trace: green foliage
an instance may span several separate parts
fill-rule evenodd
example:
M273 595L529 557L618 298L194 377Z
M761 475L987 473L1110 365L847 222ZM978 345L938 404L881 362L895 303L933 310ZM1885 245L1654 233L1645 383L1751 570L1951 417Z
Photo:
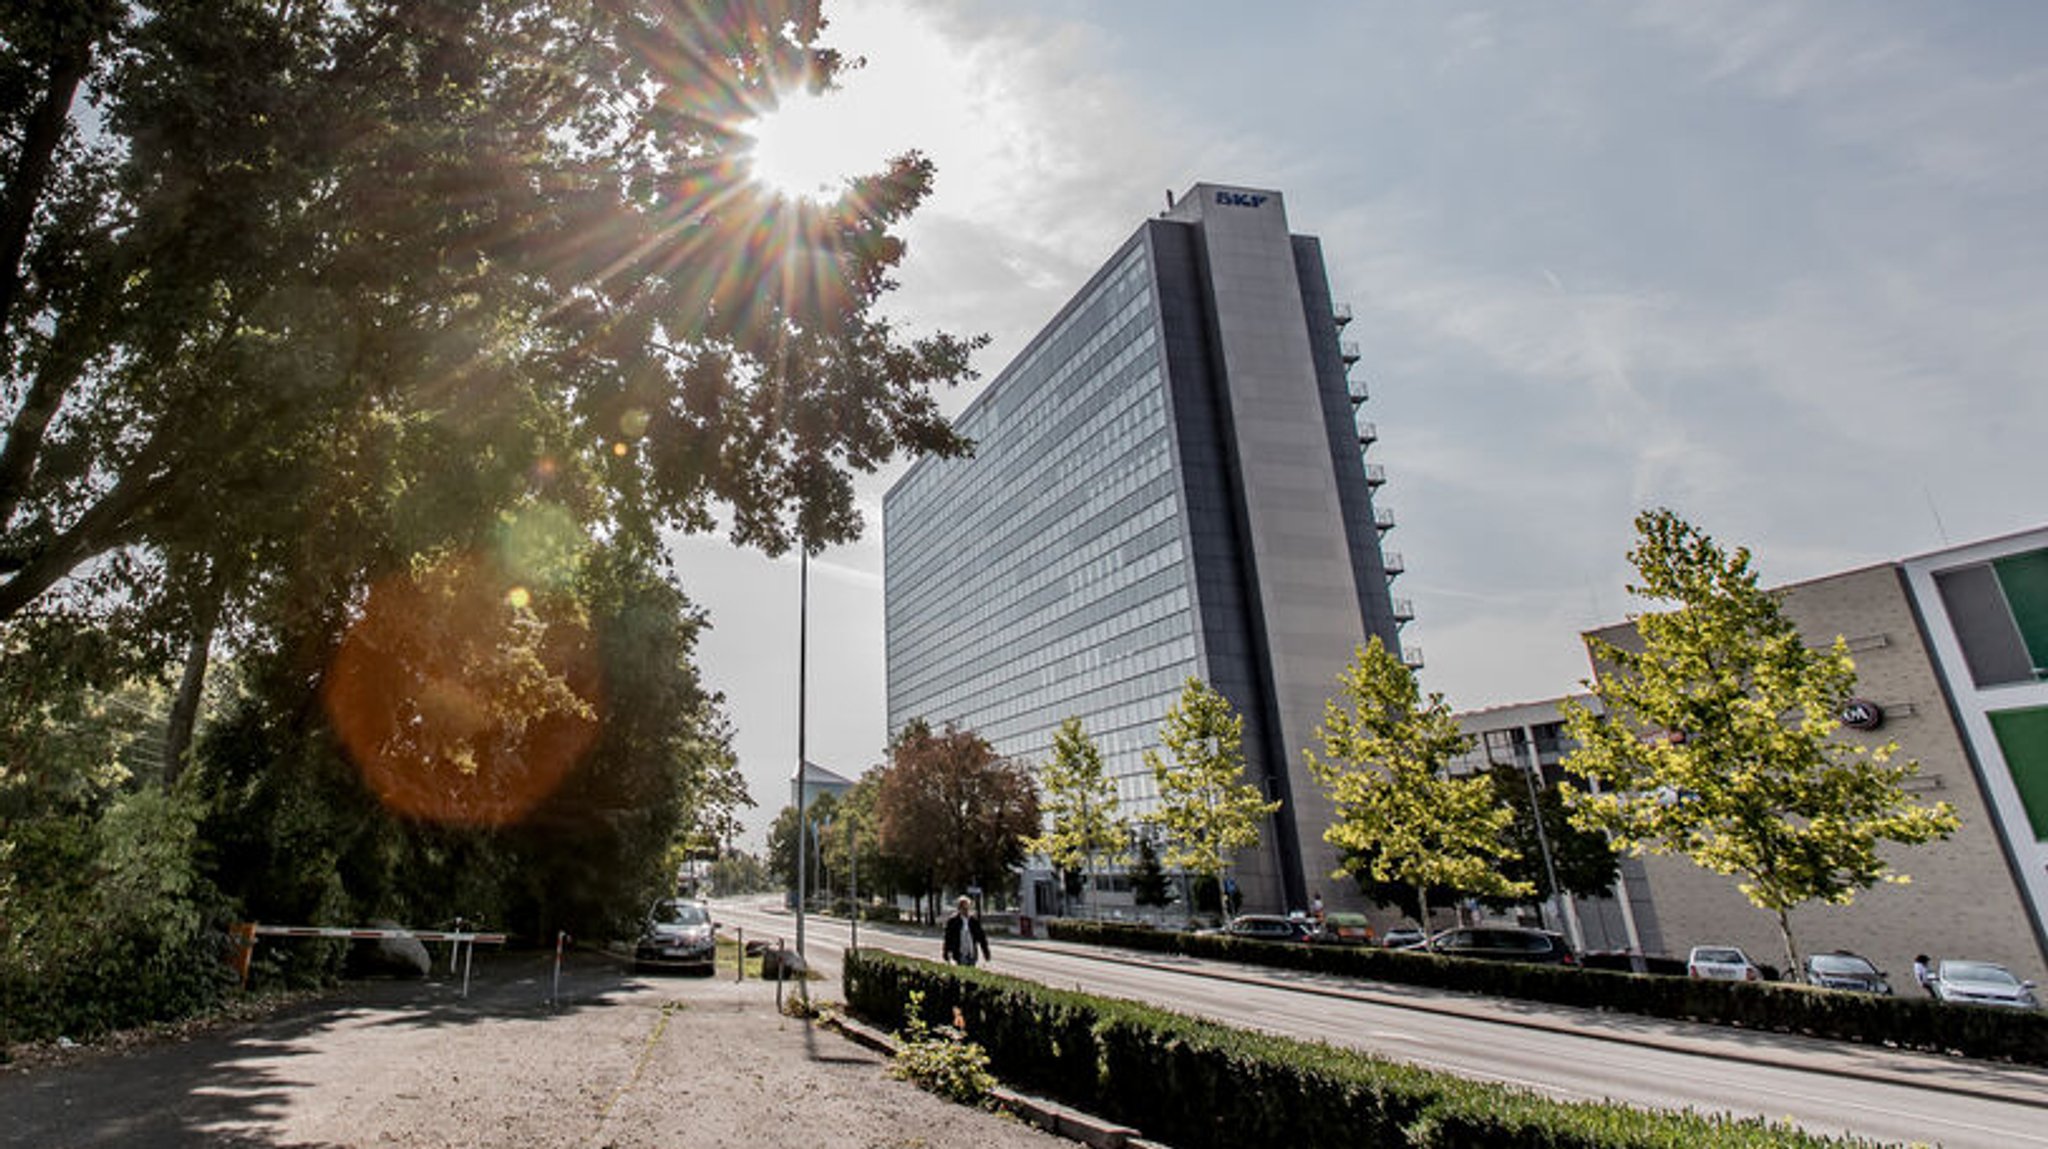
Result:
M1171 894L1167 876L1156 849L1149 838L1140 836L1137 843L1137 857L1131 873L1131 881L1134 901L1137 905L1163 908L1171 902Z
M1918 806L1904 789L1918 763L1890 763L1896 745L1869 747L1836 736L1840 708L1852 695L1856 671L1840 635L1829 647L1812 650L1782 611L1778 597L1759 589L1746 548L1729 552L1667 509L1637 516L1638 542L1629 555L1642 581L1630 592L1669 608L1635 618L1641 650L1589 639L1600 674L1590 685L1600 710L1566 702L1567 730L1578 745L1565 766L1596 789L1573 795L1574 819L1585 828L1607 831L1623 848L1684 855L1703 868L1735 877L1752 904L1776 914L1790 970L1800 965L1787 911L1807 901L1845 904L1877 881L1904 882L1879 853L1883 843L1916 844L1947 837L1958 823L1950 805Z
M1343 851L1345 870L1382 881L1401 881L1424 891L1437 885L1477 895L1520 898L1534 888L1504 876L1496 866L1514 855L1502 838L1513 821L1513 810L1497 801L1491 782L1484 776L1453 778L1446 775L1447 764L1464 751L1465 741L1440 694L1431 694L1424 703L1412 671L1375 638L1338 677L1347 708L1330 699L1318 732L1323 754L1306 751L1309 767L1335 803L1337 821L1325 831L1324 839ZM1421 918L1427 923L1426 893Z
M1513 810L1513 819L1501 837L1514 856L1501 859L1497 868L1511 881L1533 887L1533 896L1542 901L1551 897L1549 874L1544 866L1542 849L1546 840L1559 884L1568 895L1589 898L1609 894L1619 874L1619 855L1606 834L1574 825L1559 786L1536 784L1533 804L1531 794L1533 780L1529 771L1512 762L1497 762L1487 770L1497 804ZM1497 906L1515 904L1500 894L1484 899ZM1542 837L1538 833L1539 817Z
M1048 936L1056 940L1323 973L1517 999L1882 1045L2048 1066L2048 1013L1947 1005L1924 998L1880 996L1819 989L1793 984L1733 982L1456 958L1418 952L1344 946L1308 946L1147 928L1125 924L1065 919L1046 922Z
M903 1015L902 1041L890 1070L891 1076L915 1082L922 1087L958 1103L984 1106L997 1081L988 1068L989 1060L985 1049L967 1039L964 1033L952 1027L931 1025L923 1018L924 994L915 989L909 993Z
M1092 874L1098 859L1114 864L1122 860L1118 851L1129 837L1128 823L1119 814L1115 781L1107 775L1099 748L1084 730L1080 718L1068 717L1055 734L1052 756L1040 771L1044 810L1049 823L1042 834L1025 840L1026 849L1046 856L1063 875Z
M1165 833L1164 865L1218 881L1227 874L1233 855L1258 845L1264 823L1281 808L1281 800L1266 800L1258 786L1244 779L1243 720L1221 694L1199 679L1190 676L1179 699L1169 708L1158 734L1168 756L1147 750L1143 760L1155 777L1160 803L1152 819Z
M843 984L849 1009L879 1024L897 1024L911 995L935 1011L956 1011L986 1049L994 1072L1017 1086L1138 1129L1146 1138L1192 1149L1261 1145L1354 1149L1362 1145L1429 1149L1531 1145L1562 1149L1813 1149L1825 1146L1871 1146L1872 1142L1826 1138L1759 1121L1630 1110L1617 1105L1558 1102L1529 1092L1381 1060L1360 1052L1244 1031L1137 1004L1062 991L973 969L959 969L870 950L847 956Z
M755 856L744 851L728 850L713 861L709 869L709 880L712 890L721 896L767 892L775 887L766 866Z

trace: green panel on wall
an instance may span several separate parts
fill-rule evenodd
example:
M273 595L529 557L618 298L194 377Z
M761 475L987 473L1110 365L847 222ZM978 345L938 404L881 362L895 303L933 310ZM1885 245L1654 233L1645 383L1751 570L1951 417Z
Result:
M2048 841L2048 706L2031 709L1995 712L1989 715L1998 743L2027 813L2036 839Z
M2028 652L2037 678L2048 677L2048 550L2040 550L1995 560L1993 565L2013 616Z

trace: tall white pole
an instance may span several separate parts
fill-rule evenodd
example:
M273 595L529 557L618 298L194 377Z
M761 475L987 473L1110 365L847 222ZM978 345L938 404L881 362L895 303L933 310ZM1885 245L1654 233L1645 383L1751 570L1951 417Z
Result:
M799 668L797 729L797 839L795 846L797 878L796 885L795 928L796 951L800 959L805 956L805 928L806 876L809 860L808 842L809 834L805 810L806 772L806 694L808 542L805 538L800 545Z

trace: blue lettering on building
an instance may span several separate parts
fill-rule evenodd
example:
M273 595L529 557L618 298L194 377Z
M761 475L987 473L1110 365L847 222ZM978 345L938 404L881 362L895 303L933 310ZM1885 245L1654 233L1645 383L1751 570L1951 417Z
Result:
M1263 195L1257 195L1239 192L1217 191L1215 199L1216 203L1227 206L1258 207L1270 197Z

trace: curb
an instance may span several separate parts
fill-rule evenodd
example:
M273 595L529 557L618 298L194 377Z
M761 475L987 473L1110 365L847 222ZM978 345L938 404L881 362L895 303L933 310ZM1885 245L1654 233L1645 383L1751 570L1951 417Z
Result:
M1143 1139L1136 1129L1115 1124L1053 1101L998 1086L990 1090L990 1096L1002 1109L1047 1132L1099 1149L1168 1149L1158 1143ZM833 1013L821 1023L861 1046L893 1057L899 1048L896 1039L887 1033L843 1014Z

